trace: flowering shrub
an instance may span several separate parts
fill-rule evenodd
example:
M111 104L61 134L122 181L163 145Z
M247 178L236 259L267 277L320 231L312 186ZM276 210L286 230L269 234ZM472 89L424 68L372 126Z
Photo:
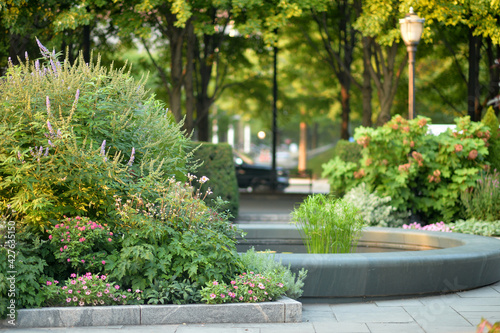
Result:
M446 226L444 222L442 221L437 223L431 224L425 226L421 226L420 223L414 222L408 225L405 224L401 227L404 229L411 229L424 230L435 231L446 232L450 232L454 231L454 226Z
M55 257L59 262L65 266L69 266L77 272L90 271L95 273L103 271L107 256L114 248L113 244L114 234L106 224L102 225L92 221L86 217L77 217L73 218L66 218L47 231L49 235L49 241Z
M357 163L345 163L339 159L333 160L324 165L324 176L329 178L332 191L344 192L364 182L368 187L369 192L376 192L382 197L390 197L392 206L403 212L410 211L429 221L433 221L441 219L452 220L461 213L460 195L470 187L474 187L481 171L488 168L485 158L488 153L487 145L491 135L488 129L484 124L470 121L469 117L455 119L457 126L455 131L450 130L437 136L427 135L429 118L419 117L409 121L398 115L383 126L375 129L361 127L356 129L355 138L358 144L363 147L362 152L363 158Z
M148 191L143 188L151 184L140 180L145 177L158 178L162 173L168 175L184 175L191 143L181 132L182 124L177 124L161 103L147 96L143 82L135 82L124 68L108 70L92 62L86 64L82 56L72 64L67 58L59 62L59 55L48 51L39 41L42 58L31 62L28 58L16 67L10 62L6 74L0 81L1 118L0 125L0 216L10 204L14 212L13 219L38 231L42 231L65 216L85 215L90 218L113 222L113 195Z
M239 275L228 284L216 281L208 282L205 287L201 289L202 300L209 304L213 304L239 302L257 302L272 301L285 294L287 288L281 280L276 279L272 276L265 276L251 272L245 273Z
M47 280L41 291L46 298L46 305L51 306L80 306L89 305L94 306L98 305L135 304L143 304L141 289L133 291L130 289L124 290L117 284L108 280L107 275L99 275L88 272L84 275L71 274L70 278L60 285L58 280Z

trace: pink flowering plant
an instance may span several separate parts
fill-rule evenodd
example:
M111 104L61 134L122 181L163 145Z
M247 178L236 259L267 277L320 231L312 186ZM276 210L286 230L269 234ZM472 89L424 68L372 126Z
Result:
M114 250L114 234L107 225L93 221L86 217L78 216L74 218L66 218L47 230L50 246L57 261L64 266L79 272L89 271L94 272L103 272L106 264L106 257Z
M420 223L414 222L409 225L405 224L401 227L404 229L408 229L425 230L433 231L448 232L453 232L454 226L448 226L442 221L436 223L423 226Z
M111 305L143 304L142 290L130 290L132 289L123 290L121 286L114 282L108 280L108 276L89 273L80 276L73 272L69 278L63 284L56 280L49 279L43 283L42 292L46 300L45 305L50 306L88 306Z
M248 273L244 273L239 275L228 284L217 281L208 282L205 287L201 289L202 300L209 304L231 303L240 302L259 302L272 301L285 294L287 289L282 280L271 274L265 276L251 271Z

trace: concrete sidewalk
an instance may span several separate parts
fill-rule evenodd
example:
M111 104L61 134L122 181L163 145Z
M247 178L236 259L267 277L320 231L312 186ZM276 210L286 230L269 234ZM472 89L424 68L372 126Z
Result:
M121 326L99 327L56 328L7 330L4 332L61 332L59 331L106 333L128 332L201 333L326 333L334 332L339 333L355 332L414 333L428 332L445 333L473 333L483 317L491 322L500 321L500 282L493 285L474 290L444 295L405 299L343 304L303 304L302 323L290 324L201 324L149 326Z

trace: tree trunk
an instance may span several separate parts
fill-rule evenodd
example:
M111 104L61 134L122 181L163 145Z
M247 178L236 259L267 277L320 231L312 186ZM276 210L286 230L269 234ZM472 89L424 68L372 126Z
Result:
M371 39L368 37L362 37L363 51L363 72L362 93L363 107L362 122L362 126L367 127L372 127L372 104L371 106L372 98L372 90L370 69L371 63L371 45L370 47Z
M193 131L193 115L195 110L196 102L194 94L194 88L193 84L194 78L194 66L195 48L196 38L194 34L194 27L191 21L189 21L186 26L187 30L187 35L186 74L184 82L185 91L186 95L186 100L185 104L186 108L186 114L185 118L184 127L187 136L191 135Z
M487 43L487 53L488 57L489 77L490 75L489 81L488 92L484 105L490 100L494 98L499 95L500 91L500 66L496 65L496 61L499 62L500 60L500 45L493 45L491 38L488 38ZM498 118L500 106L496 106L494 110Z
M342 120L341 125L340 138L348 141L350 136L349 131L350 99L350 78L346 75L342 75L342 79L340 80L341 88L341 98L342 114L341 118Z
M196 122L197 132L197 137L198 141L203 141L207 142L210 141L209 130L209 109L212 103L206 100L202 100L197 102L197 118Z
M469 29L469 65L468 88L468 95L467 99L468 109L468 114L472 121L479 121L481 118L481 110L479 100L479 63L480 59L481 37L473 35L473 29Z

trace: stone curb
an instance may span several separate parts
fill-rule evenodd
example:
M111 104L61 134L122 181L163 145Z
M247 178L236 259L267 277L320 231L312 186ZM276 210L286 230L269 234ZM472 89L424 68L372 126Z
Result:
M146 305L79 307L61 307L30 309L24 309L18 310L15 328L100 326L127 325L156 325L179 324L224 323L298 323L302 321L302 303L286 297L284 297L274 302L250 303L235 303L211 305L205 304L171 305ZM0 322L0 328L14 328L6 319Z

